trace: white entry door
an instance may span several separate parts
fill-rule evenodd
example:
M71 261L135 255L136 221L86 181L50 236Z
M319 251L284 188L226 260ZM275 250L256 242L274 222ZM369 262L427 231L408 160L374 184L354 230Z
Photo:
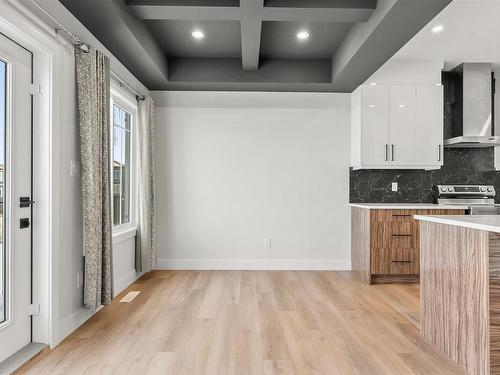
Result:
M31 236L32 146L31 132L32 114L31 80L32 68L32 54L0 33L0 363L31 342L31 318L30 314L32 265Z

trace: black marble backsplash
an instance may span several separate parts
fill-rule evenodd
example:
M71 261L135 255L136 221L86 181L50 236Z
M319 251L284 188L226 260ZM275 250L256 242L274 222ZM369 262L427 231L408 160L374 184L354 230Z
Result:
M500 192L500 173L494 170L494 160L493 147L487 148L467 148L445 149L444 156L444 165L441 169L429 171L421 170L354 170L350 169L350 203L379 203L383 202L410 203L432 203L434 199L434 194L431 187L438 184L477 184L494 185L497 192ZM398 182L398 192L391 192L391 182ZM500 200L500 193L497 193L497 204Z

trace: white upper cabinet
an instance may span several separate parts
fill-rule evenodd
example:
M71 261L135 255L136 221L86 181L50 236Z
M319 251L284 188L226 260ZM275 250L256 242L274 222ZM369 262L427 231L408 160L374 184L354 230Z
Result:
M418 166L418 150L420 147L414 136L419 130L417 125L416 112L417 103L416 102L416 86L391 86L390 91L389 141L390 147L390 165Z
M417 107L418 121L417 126L420 131L416 134L417 143L421 145L419 162L425 165L430 165L440 167L443 165L443 129L444 125L443 102L444 100L443 87L434 85L435 86L421 86L417 87ZM436 157L438 161L436 164Z
M366 86L362 92L361 122L362 144L362 149L361 160L364 165L380 165L388 162L388 143L387 139L388 135L389 113L388 87L380 86Z
M443 99L442 86L432 85L371 85L361 86L353 92L351 112L352 117L352 166L356 169L435 169L442 166L443 135Z

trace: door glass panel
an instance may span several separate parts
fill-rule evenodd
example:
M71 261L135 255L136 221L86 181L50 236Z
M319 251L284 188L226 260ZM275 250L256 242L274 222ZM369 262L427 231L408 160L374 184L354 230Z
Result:
M125 224L130 222L130 172L131 168L130 161L130 130L131 114L115 104L113 107L113 224L118 225Z
M0 60L0 324L6 320L6 253L4 243L5 213L5 193L4 188L5 166L5 136L6 114L6 72L7 68L6 63Z

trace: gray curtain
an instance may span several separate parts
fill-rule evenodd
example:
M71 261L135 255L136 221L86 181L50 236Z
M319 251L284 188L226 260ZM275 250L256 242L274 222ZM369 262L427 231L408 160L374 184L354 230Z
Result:
M154 180L154 103L152 99L148 97L143 100L138 99L138 120L137 129L138 159L138 229L136 239L136 272L149 272L156 264L155 229L155 203Z
M86 309L95 310L102 304L110 303L113 295L112 284L112 234L111 211L110 154L110 72L109 59L100 52L92 49L87 54L76 47L76 74L81 156L81 179L83 214L84 280L84 305Z

